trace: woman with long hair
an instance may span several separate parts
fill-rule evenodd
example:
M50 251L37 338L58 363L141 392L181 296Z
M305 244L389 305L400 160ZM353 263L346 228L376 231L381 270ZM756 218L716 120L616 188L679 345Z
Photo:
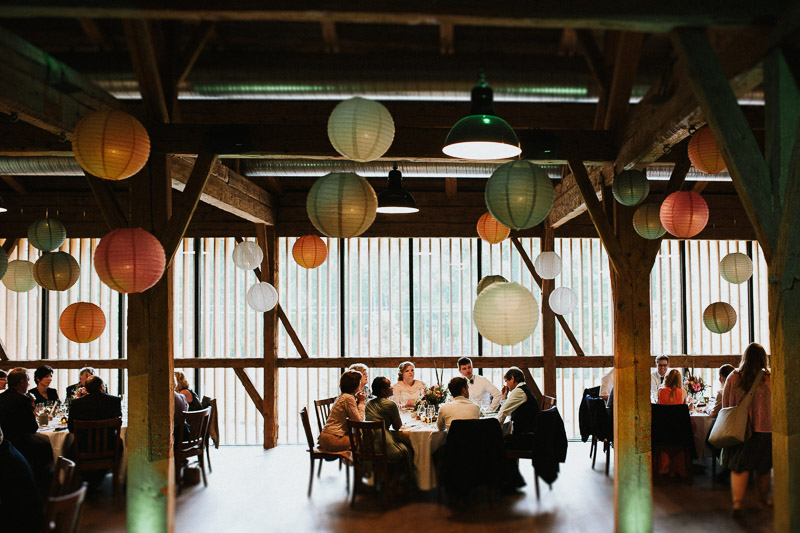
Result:
M680 371L676 369L671 369L665 378L664 384L658 391L658 398L657 403L663 405L674 405L686 403L687 398L687 394L682 385L682 380Z
M731 470L732 514L740 515L748 484L750 471L755 471L759 501L766 507L772 507L772 501L769 495L772 464L772 443L770 373L768 357L765 350L760 344L752 343L745 350L738 368L729 375L725 383L722 400L723 408L737 405L741 403L762 372L763 377L755 390L749 413L753 433L744 444L722 449L721 464Z
M202 408L201 402L196 392L192 390L185 376L182 372L176 371L174 372L176 385L175 390L185 398L188 405L188 411L194 411L201 410Z
M345 420L349 419L360 422L364 420L365 408L363 393L357 393L362 379L362 374L355 370L347 370L340 378L340 393L332 407L324 427L318 438L319 448L324 451L337 452L350 450L350 443Z

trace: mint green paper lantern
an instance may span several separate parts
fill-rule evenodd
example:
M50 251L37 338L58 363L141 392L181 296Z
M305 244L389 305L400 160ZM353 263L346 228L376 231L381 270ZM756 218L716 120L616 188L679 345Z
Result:
M45 218L34 221L28 228L28 239L31 245L42 251L51 251L60 247L66 239L66 231L62 223L56 219Z
M4 248L0 247L0 280L4 277L8 267L8 257L6 252Z
M641 170L634 169L630 169L622 172L615 177L612 186L612 193L617 202L626 206L633 206L638 204L646 198L649 193L650 187L645 172Z
M33 276L33 270L34 264L26 260L13 260L8 264L7 271L2 279L2 283L11 291L22 293L30 290L37 286L36 282Z
M525 160L517 160L502 165L495 170L487 182L485 193L485 199L488 210L497 221L513 229L518 230L530 228L542 222L549 214L553 204L554 193L551 181L546 171L537 165Z

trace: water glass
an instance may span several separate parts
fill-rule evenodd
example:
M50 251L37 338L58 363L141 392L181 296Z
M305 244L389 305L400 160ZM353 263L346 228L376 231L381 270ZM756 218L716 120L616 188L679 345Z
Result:
M434 406L427 406L425 414L427 423L432 421L434 416L435 410Z

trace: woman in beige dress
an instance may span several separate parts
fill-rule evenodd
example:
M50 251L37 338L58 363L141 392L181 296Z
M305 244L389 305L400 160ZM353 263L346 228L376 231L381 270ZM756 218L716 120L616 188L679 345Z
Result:
M415 379L415 367L412 362L408 361L399 364L398 381L393 387L394 391L393 400L402 408L408 408L413 407L417 399L424 394L425 386L424 382Z

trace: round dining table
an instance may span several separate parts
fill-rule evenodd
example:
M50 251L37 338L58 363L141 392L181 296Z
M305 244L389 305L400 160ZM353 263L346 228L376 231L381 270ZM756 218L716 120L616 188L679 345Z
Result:
M54 462L57 461L58 457L64 455L64 448L69 432L66 424L62 425L58 419L54 418L47 426L40 426L38 433L44 435L49 439L53 452ZM126 434L127 426L127 419L123 417L123 422L120 431L120 437L123 444L121 461L120 462L120 480L124 481L126 472L127 460Z
M409 439L414 453L414 460L415 474L417 485L420 490L430 490L437 487L436 476L432 456L435 451L446 442L446 432L438 430L435 422L428 423L412 418L412 412L404 410L401 413L402 426L400 432Z

